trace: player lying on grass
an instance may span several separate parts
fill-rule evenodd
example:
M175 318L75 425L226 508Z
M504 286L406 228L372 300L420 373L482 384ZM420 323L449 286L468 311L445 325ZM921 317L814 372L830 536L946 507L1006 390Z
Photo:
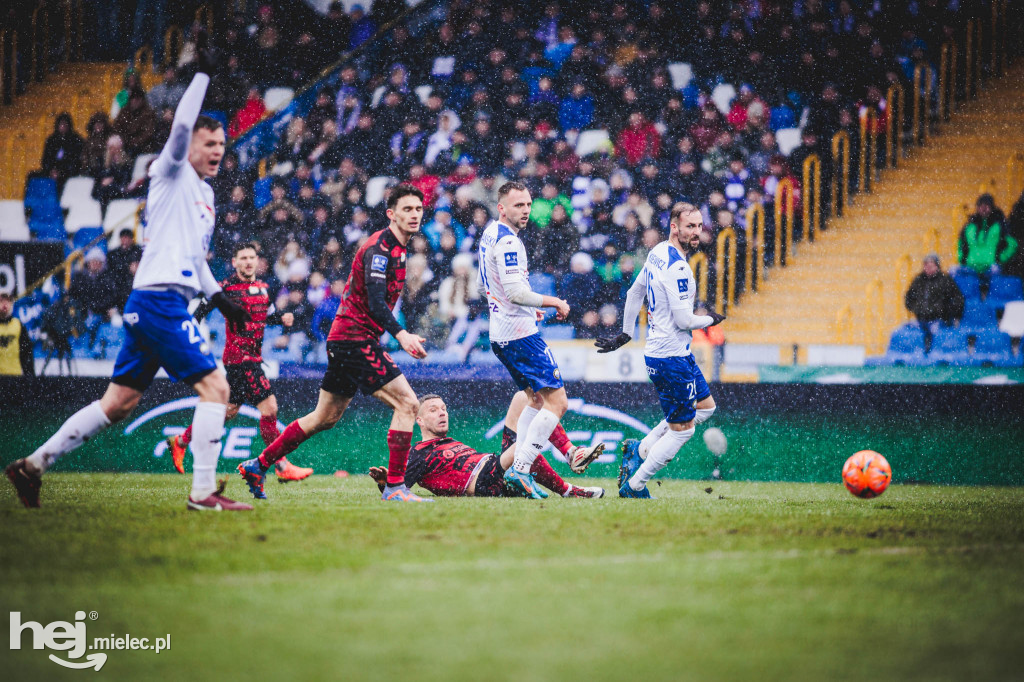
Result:
M559 450L574 473L583 474L589 465L600 457L606 445L602 442L590 446L574 445L571 441L562 425L558 424L549 438L551 445ZM513 397L507 412L503 431L501 452L505 452L518 441L516 428L522 412L530 403L530 398L525 391L518 391Z
M433 394L422 397L416 420L424 439L411 450L406 473L406 485L417 484L439 496L520 497L523 493L506 485L503 476L514 460L515 446L511 446L500 455L477 452L471 447L448 436L449 420L446 404L440 396ZM531 471L538 484L564 497L601 498L605 491L598 487L579 487L565 482L552 468L542 455L537 455ZM372 467L368 472L382 490L386 482L388 469L382 467Z
M226 341L222 359L226 373L230 392L225 421L233 420L242 404L254 405L260 413L259 429L265 444L269 445L280 435L277 425L278 405L262 366L262 345L266 326L280 324L289 328L295 319L292 313L277 313L269 297L267 284L255 278L259 251L253 243L240 243L235 248L231 263L236 273L219 284L225 295L249 313L250 320L235 327L225 326ZM193 434L190 425L184 433L170 437L167 441L175 470L184 474L184 456ZM311 468L297 467L283 457L274 464L278 482L303 480L314 472ZM196 321L204 319L215 307L208 299L194 311Z

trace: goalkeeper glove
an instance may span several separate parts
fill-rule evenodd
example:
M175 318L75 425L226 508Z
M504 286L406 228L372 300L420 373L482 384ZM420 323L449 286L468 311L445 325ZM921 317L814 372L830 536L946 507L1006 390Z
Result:
M624 332L613 338L605 337L598 338L595 342L599 349L597 353L608 353L616 350L632 340L632 336Z
M711 324L707 326L709 327L716 326L725 320L726 316L717 313L713 311L709 311L708 314L713 320Z

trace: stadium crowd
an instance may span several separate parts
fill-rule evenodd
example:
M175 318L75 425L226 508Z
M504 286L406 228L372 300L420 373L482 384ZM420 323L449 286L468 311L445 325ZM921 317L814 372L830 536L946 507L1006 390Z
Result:
M234 16L210 37L198 23L189 30L178 60L165 69L162 81L145 93L138 75L129 69L110 111L92 115L84 139L76 134L69 116L61 115L43 153L41 172L59 180L83 173L97 178L93 194L104 206L115 198L145 196L145 180L131 180L134 157L158 150L167 136L174 107L193 73L196 52L215 47L221 67L210 87L206 108L222 118L231 137L239 136L267 114L262 95L271 87L299 88L347 52L335 87L322 87L307 115L291 119L276 149L267 179L242 169L230 151L214 183L218 206L211 266L218 277L227 277L234 243L254 240L261 248L259 277L269 283L279 309L295 314L295 325L271 343L303 357L325 339L356 249L374 231L387 225L382 203L367 204L371 177L389 176L388 186L406 179L425 193L428 212L421 234L410 243L406 289L399 306L407 328L465 358L486 326L475 274L477 240L495 213L497 187L510 178L527 184L534 198L530 229L525 231L534 288L568 300L574 337L589 338L617 331L622 298L649 249L666 237L670 206L681 199L700 206L705 218L703 241L713 268L716 235L735 225L742 257L747 206L763 203L767 218L766 259L771 259L775 187L787 177L800 191L802 162L813 153L823 159L823 188L832 178L831 139L845 129L857 156L860 112L869 105L881 112L877 130L885 132L885 92L892 82L910 83L917 63L936 65L942 42L961 31L974 3L777 1L718 3L615 2L541 3L536 9L498 0L453 0L417 22L399 20L384 36L369 41L381 25L400 14L401 7L378 0L370 12L355 4L347 14L337 1L318 26L296 25L268 4ZM99 322L115 318L127 295L139 249L125 232L119 250L89 254L69 293ZM576 147L587 130L608 130L608 140L580 158ZM776 130L800 127L800 142L784 156L776 140ZM678 90L668 64L691 63L692 79ZM723 106L710 96L717 83L734 84L737 95Z

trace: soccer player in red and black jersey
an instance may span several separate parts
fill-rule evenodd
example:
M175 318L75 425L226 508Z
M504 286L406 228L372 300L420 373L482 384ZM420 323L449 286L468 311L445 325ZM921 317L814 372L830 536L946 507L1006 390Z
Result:
M521 493L509 489L504 484L503 475L513 462L515 450L514 444L499 455L478 452L461 442L449 437L449 420L446 403L436 393L422 397L416 421L424 439L413 448L409 458L406 480L407 485L419 484L437 496L520 497ZM564 497L601 498L605 491L598 487L580 487L568 483L557 474L542 455L538 455L531 469L537 483ZM382 467L372 467L369 472L382 490L389 471Z
M262 348L265 326L279 324L290 327L294 320L292 313L277 314L273 309L266 283L256 279L258 249L253 243L241 243L235 247L231 263L236 273L220 284L225 296L248 312L251 319L241 326L225 325L226 341L222 360L225 367L230 393L225 422L236 416L242 404L254 405L260 413L260 431L266 445L271 443L280 435L277 427L278 405L262 366ZM182 434L166 439L175 469L184 474L184 457L192 436L191 426ZM276 463L275 472L280 482L303 480L314 472L311 468L297 467L283 458ZM194 318L199 322L215 308L207 300L194 311Z
M406 245L410 237L420 230L423 214L423 193L409 184L401 184L392 189L387 202L388 227L373 234L356 253L342 300L327 339L328 367L323 379L317 405L312 412L288 425L282 434L256 458L243 462L238 468L256 499L265 499L264 482L266 473L272 465L314 434L333 427L340 419L357 391L372 395L392 408L394 412L387 438L389 453L388 473L382 499L390 501L422 502L426 500L410 492L405 483L405 473L419 401L399 367L381 345L378 338L385 332L389 332L409 355L418 359L425 358L424 339L403 329L391 312L404 288L406 261Z

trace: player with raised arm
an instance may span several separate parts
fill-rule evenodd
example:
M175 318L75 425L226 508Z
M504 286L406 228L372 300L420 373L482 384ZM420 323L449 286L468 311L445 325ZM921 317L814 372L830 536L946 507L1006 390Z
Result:
M258 259L258 249L253 243L240 243L235 248L231 263L236 272L220 284L225 295L247 311L251 319L243 325L226 327L226 341L222 359L230 389L229 401L225 421L233 420L242 404L254 405L260 413L259 428L265 444L270 444L280 435L277 425L278 405L262 366L262 345L266 326L280 324L289 328L295 319L292 313L277 313L269 297L267 283L257 280L255 275ZM184 433L166 439L174 467L180 473L184 473L184 456L192 435L191 425ZM297 467L283 458L276 463L275 472L279 482L304 480L314 472L311 468ZM202 321L215 307L210 301L206 301L193 312L196 321Z
M680 202L670 209L670 238L654 247L629 290L623 315L623 332L616 337L598 339L599 354L614 351L630 341L637 317L646 298L648 307L650 326L645 348L645 358L648 374L658 393L665 418L639 444L634 440L625 444L619 479L619 496L630 498L651 498L646 483L670 461L695 432L695 425L711 418L716 406L706 382L691 353L691 331L719 324L725 317L713 312L708 315L695 315L693 311L696 285L687 257L699 248L703 221L700 210L691 204Z
M508 371L519 389L525 391L530 402L522 411L516 429L520 439L513 464L504 474L507 483L526 497L543 499L548 495L538 487L531 472L534 461L567 410L568 400L560 374L551 351L541 337L537 327L537 307L556 307L558 319L566 319L570 306L562 299L533 292L528 281L528 266L525 249L518 235L528 222L532 203L530 193L522 183L508 182L498 189L498 219L489 224L482 235L479 247L479 270L482 288L487 298L492 350Z
M478 452L466 444L449 437L449 417L446 404L436 393L422 397L416 422L420 427L423 440L412 449L406 474L406 484L411 485L418 484L438 496L521 497L519 491L511 492L504 483L504 472L512 465L515 448L514 444L499 455ZM556 473L542 455L537 455L532 469L538 483L563 497L596 498L604 497L604 489L597 487L582 487L569 484ZM387 468L373 466L368 472L382 490L386 482Z
M213 189L204 180L216 176L225 148L224 130L217 120L199 115L211 73L207 52L200 53L200 67L176 109L168 142L151 166L143 253L124 312L126 340L116 359L112 380L103 396L69 418L52 437L27 458L17 460L5 469L25 507L38 507L42 474L64 455L131 412L162 366L173 380L191 385L200 396L192 423L193 481L186 507L193 510L251 510L252 506L228 499L216 482L216 469L229 393L228 383L200 335L198 325L186 308L190 300L200 291L221 311L229 325L245 324L248 314L224 295L207 263L207 252L215 224Z
M425 358L424 339L403 329L392 312L404 288L406 263L406 245L411 236L420 230L423 213L423 193L407 183L393 188L387 202L388 227L373 234L355 254L350 275L327 340L328 364L315 410L292 423L256 458L245 461L237 467L255 498L265 500L264 481L269 468L313 435L333 427L340 419L357 391L372 395L395 410L387 437L389 453L387 484L382 495L382 500L414 502L428 501L410 492L404 478L419 403L411 387L398 366L378 341L384 332L389 332L409 355L418 359Z

